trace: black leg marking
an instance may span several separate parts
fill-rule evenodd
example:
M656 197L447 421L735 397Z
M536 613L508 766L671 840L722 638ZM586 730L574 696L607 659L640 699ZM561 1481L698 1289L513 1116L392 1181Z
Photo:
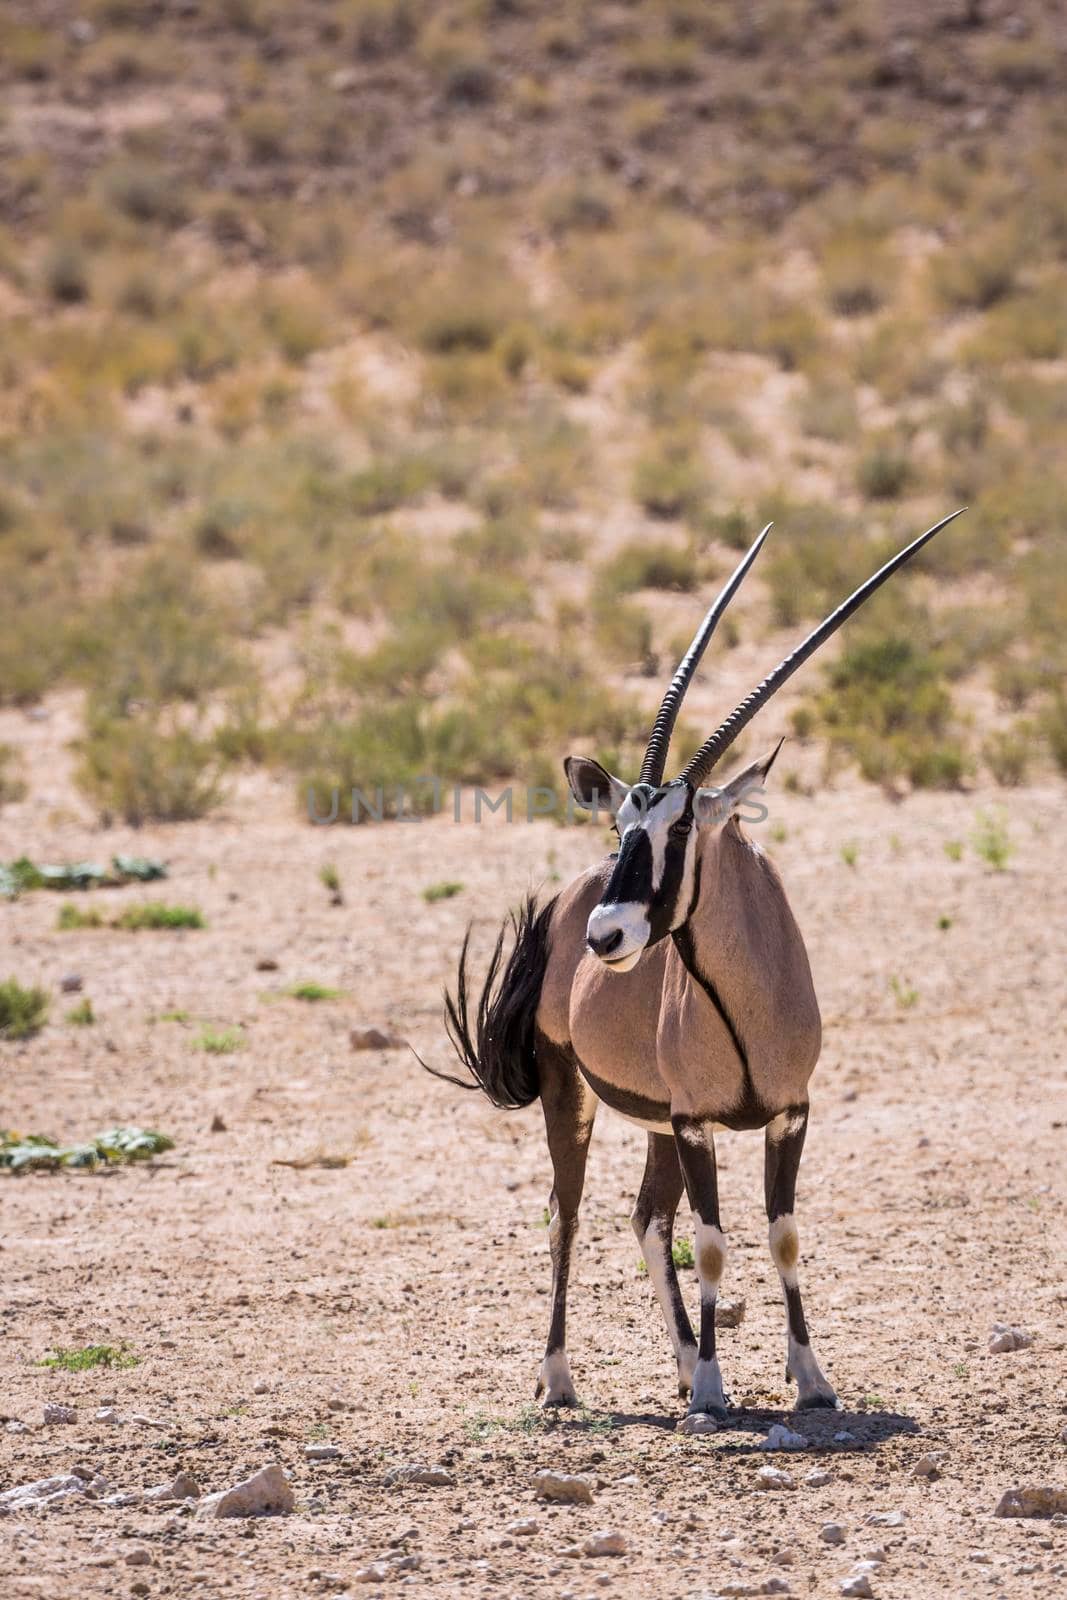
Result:
M679 1373L679 1393L685 1395L690 1391L697 1355L696 1342L681 1292L672 1254L674 1220L683 1189L683 1180L676 1144L672 1135L649 1133L644 1175L631 1220L676 1353Z
M716 1160L711 1124L695 1118L676 1116L672 1120L679 1157L690 1205L696 1220L696 1255L701 1297L701 1315L697 1362L693 1382L690 1414L706 1412L722 1419L726 1416L726 1402L716 1355L715 1308L719 1283L725 1262L726 1243L720 1224Z
M797 1410L836 1406L836 1396L821 1371L811 1349L798 1280L799 1241L794 1216L797 1177L807 1129L808 1111L806 1104L787 1108L767 1125L765 1140L765 1194L771 1252L780 1275L787 1316L788 1350L786 1376L798 1382Z

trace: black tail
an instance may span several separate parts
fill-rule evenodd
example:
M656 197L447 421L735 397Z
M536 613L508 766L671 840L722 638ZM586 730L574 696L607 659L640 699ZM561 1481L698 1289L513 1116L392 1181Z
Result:
M481 1089L498 1108L513 1109L529 1105L540 1093L535 1048L535 1019L548 960L548 933L554 899L539 911L532 895L510 920L516 938L500 977L507 923L501 928L473 1019L470 1013L467 967L469 928L460 956L455 997L445 991L445 1023L450 1040L473 1082L427 1067L435 1075L464 1088Z

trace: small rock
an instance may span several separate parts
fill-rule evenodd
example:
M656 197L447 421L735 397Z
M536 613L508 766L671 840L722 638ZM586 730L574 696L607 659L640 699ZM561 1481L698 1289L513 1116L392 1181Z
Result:
M856 1600L873 1600L874 1593L868 1577L865 1573L856 1573L843 1580L840 1585L840 1591L843 1596L850 1597L856 1597Z
M845 1542L846 1535L844 1529L840 1524L829 1522L821 1526L819 1536L823 1542L833 1545L839 1545Z
M107 1491L107 1484L101 1476L87 1478L76 1472L67 1474L34 1481L28 1484L15 1486L0 1493L0 1515L27 1510L40 1505L50 1505L73 1495L95 1497Z
M117 1408L112 1405L102 1405L95 1414L95 1421L119 1425L124 1421Z
M593 1533L586 1538L582 1546L583 1553L588 1557L617 1556L625 1554L628 1549L628 1541L620 1531L601 1530Z
M437 1487L453 1487L456 1481L452 1473L443 1466L428 1466L417 1464L410 1464L395 1469L386 1475L385 1481L387 1485L410 1484Z
M795 1552L792 1548L787 1546L776 1552L772 1558L775 1564L788 1567L793 1565L795 1561Z
M1067 1513L1067 1490L1048 1486L1029 1486L1007 1490L995 1509L994 1515L1001 1517L1048 1517L1058 1514Z
M1064 1425L1060 1433L1060 1442L1067 1445L1067 1425Z
M845 1444L855 1442L855 1435L847 1429L837 1430L833 1437L834 1442Z
M17 1419L11 1419L5 1423L5 1433L16 1435L29 1432L28 1425Z
M395 1034L371 1026L351 1029L349 1037L351 1049L359 1051L405 1048L408 1042Z
M342 1454L340 1447L330 1444L312 1444L305 1447L305 1458L309 1461L329 1461L339 1459Z
M148 1583L143 1580L139 1580L131 1585L131 1594L135 1596L146 1596L150 1594L150 1587Z
M877 1527L897 1527L902 1525L905 1519L903 1512L896 1510L891 1511L870 1513L864 1520L866 1525Z
M217 1112L213 1115L209 1130L211 1133L222 1133L228 1131L227 1126L222 1116Z
M157 1485L145 1491L143 1497L146 1501L163 1502L193 1499L198 1499L200 1495L199 1483L189 1471L179 1471L171 1483Z
M126 1566L144 1566L151 1565L151 1556L149 1551L143 1547L135 1547L126 1554L125 1559Z
M279 964L277 960L272 957L260 957L255 964L255 970L263 972L275 972L279 970Z
M359 78L358 72L353 68L340 68L332 73L329 80L330 86L335 92L345 92L353 88L358 84Z
M43 1420L46 1425L75 1423L77 1417L76 1408L69 1405L58 1403L45 1404L43 1411Z
M253 1385L253 1393L257 1395L262 1395L270 1392L270 1384L268 1380L262 1378L255 1381Z
M1030 1347L1033 1343L1033 1336L1017 1326L999 1323L994 1325L989 1341L988 1348L991 1353L1004 1353Z
M524 1518L515 1520L506 1525L505 1532L512 1536L521 1537L537 1534L539 1524L535 1518Z
M537 1498L561 1503L578 1504L592 1504L594 1499L592 1483L588 1478L580 1475L570 1475L547 1470L535 1474L534 1487Z
M161 1430L169 1429L170 1424L164 1420L151 1418L144 1414L135 1412L130 1414L128 1421L132 1424L150 1427Z
M787 1580L779 1576L773 1575L763 1582L760 1589L760 1593L766 1595L781 1594L788 1595L792 1593L791 1587Z
M60 980L60 988L62 992L67 993L81 992L83 985L83 979L81 975L74 972L63 974Z
M758 1443L757 1448L764 1451L796 1451L808 1449L808 1441L801 1435L791 1430L783 1424L775 1423L771 1427L766 1438Z
M250 1477L225 1490L208 1495L201 1501L197 1511L197 1517L225 1518L291 1513L295 1502L293 1491L285 1472L279 1465L273 1463L264 1467Z
M715 1309L715 1327L720 1328L737 1328L743 1323L746 1313L746 1300L744 1296L731 1299L717 1299Z
M790 1474L778 1468L768 1464L760 1468L755 1477L756 1487L762 1490L791 1490L795 1488L795 1483Z
M832 1482L832 1475L827 1469L819 1467L812 1469L804 1475L804 1483L811 1487L822 1487Z
M932 1451L924 1454L912 1467L912 1477L934 1481L941 1477L941 1464L945 1457L945 1451Z
M720 1424L715 1417L708 1413L699 1412L687 1414L678 1425L678 1432L687 1435L694 1435L717 1432Z
M968 1560L975 1563L982 1564L990 1564L992 1559L988 1552L980 1550L975 1550L968 1553Z

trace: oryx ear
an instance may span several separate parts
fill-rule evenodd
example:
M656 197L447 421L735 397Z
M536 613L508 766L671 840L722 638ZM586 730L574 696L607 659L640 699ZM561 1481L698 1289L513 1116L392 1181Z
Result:
M614 817L629 794L629 786L611 775L595 760L582 757L568 757L563 764L572 795L579 806L590 811L603 812Z
M700 789L694 799L694 813L699 823L723 823L736 813L749 795L762 792L767 777L784 742L784 737L770 752L735 774L722 789L711 787Z

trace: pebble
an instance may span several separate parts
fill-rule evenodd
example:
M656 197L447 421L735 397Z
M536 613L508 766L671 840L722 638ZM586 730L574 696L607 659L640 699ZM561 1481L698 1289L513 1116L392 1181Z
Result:
M924 1478L931 1481L939 1479L941 1475L941 1464L945 1457L945 1451L932 1451L924 1454L914 1465L912 1469L912 1476L920 1479Z
M621 1532L609 1530L600 1530L589 1535L582 1544L582 1551L587 1557L617 1556L625 1554L628 1549L628 1541Z
M251 1476L228 1489L208 1495L201 1501L196 1513L198 1517L222 1518L289 1513L294 1509L295 1497L287 1476L279 1464L271 1463Z
M45 1424L69 1424L75 1422L77 1417L76 1407L59 1403L52 1403L44 1405L43 1412L43 1420Z
M832 1482L832 1474L825 1468L819 1467L812 1469L804 1475L804 1483L811 1487L822 1487Z
M835 1443L850 1443L855 1442L855 1435L847 1429L843 1429L836 1432L833 1437Z
M270 1385L268 1380L262 1378L255 1381L253 1385L253 1393L257 1395L262 1395L270 1392Z
M867 1526L882 1527L897 1527L902 1525L904 1521L904 1513L899 1510L884 1512L876 1512L868 1514L864 1520Z
M5 1432L9 1434L23 1434L29 1432L28 1425L16 1419L12 1419L5 1423Z
M690 1413L685 1416L678 1425L678 1432L687 1435L695 1435L718 1432L719 1422L710 1413Z
M387 1474L385 1481L387 1485L408 1484L437 1487L454 1487L456 1480L452 1473L442 1466L428 1466L415 1463L399 1467Z
M146 1566L151 1564L151 1556L149 1551L143 1547L135 1547L126 1554L125 1559L126 1566Z
M81 992L83 985L83 979L81 975L75 972L71 972L63 975L60 980L60 988L63 993L72 993Z
M105 1422L116 1425L121 1424L123 1420L117 1408L112 1405L104 1405L99 1408L95 1414L94 1420L100 1422Z
M755 1479L756 1487L762 1490L790 1490L795 1488L795 1483L790 1474L769 1464L762 1467L757 1473Z
M372 1050L383 1050L405 1048L407 1042L399 1036L373 1026L350 1029L350 1047L355 1051Z
M991 1353L1004 1353L1030 1347L1033 1343L1033 1336L1018 1326L996 1323L989 1340L988 1348Z
M786 1579L775 1575L766 1579L761 1586L760 1593L765 1595L780 1594L788 1595L792 1593L791 1587Z
M720 1328L737 1328L742 1324L745 1318L747 1305L745 1297L741 1296L733 1299L717 1299L715 1309L715 1327Z
M796 1451L808 1449L808 1442L804 1436L791 1430L783 1424L776 1423L771 1426L766 1438L757 1444L757 1448L764 1451Z
M332 1444L312 1444L305 1448L305 1458L309 1461L329 1461L339 1459L342 1454L340 1447Z
M1044 1517L1067 1512L1067 1490L1048 1486L1029 1486L1006 1490L993 1513L999 1517Z
M968 1553L968 1559L972 1562L982 1564L990 1564L992 1559L988 1552L980 1550L975 1550Z
M588 1478L580 1475L571 1475L545 1470L536 1474L534 1480L535 1492L538 1498L561 1503L578 1504L592 1504L594 1499L592 1483Z
M819 1536L822 1541L828 1544L837 1545L844 1543L846 1535L844 1528L839 1524L830 1522L822 1525Z
M513 1521L506 1525L505 1532L513 1536L529 1536L537 1533L539 1525L536 1518L521 1518Z
M850 1597L857 1597L857 1600L873 1600L874 1593L868 1577L865 1573L856 1573L843 1580L840 1585L840 1591L843 1596Z

